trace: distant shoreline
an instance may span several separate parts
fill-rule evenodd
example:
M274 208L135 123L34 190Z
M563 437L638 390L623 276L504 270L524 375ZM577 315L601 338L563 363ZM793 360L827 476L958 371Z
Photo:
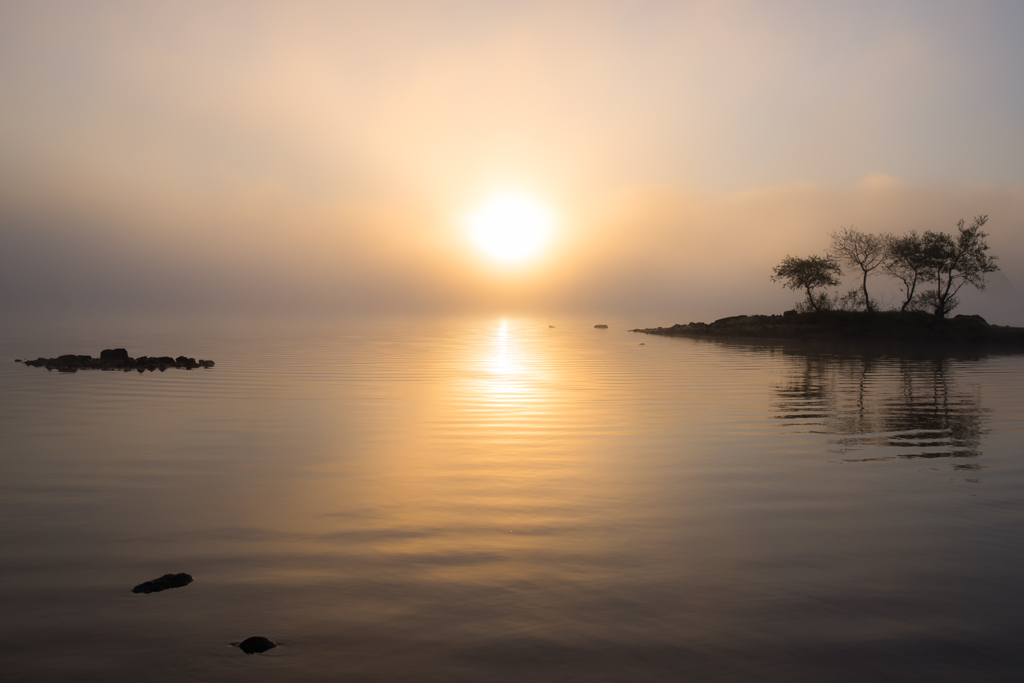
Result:
M860 341L883 342L907 342L937 345L994 345L1024 348L1024 328L992 325L978 315L959 315L949 319L940 319L929 313L890 311L869 313L860 311L823 311L802 313L788 311L781 315L742 315L723 318L710 323L696 322L656 328L638 328L630 331L662 336L746 339Z

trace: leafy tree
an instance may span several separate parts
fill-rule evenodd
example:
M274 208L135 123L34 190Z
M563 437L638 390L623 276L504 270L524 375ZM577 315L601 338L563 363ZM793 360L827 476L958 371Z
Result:
M954 236L946 233L926 231L922 238L923 248L927 258L930 272L928 282L935 282L935 288L924 293L921 302L932 307L936 317L943 318L958 305L957 292L967 283L983 291L986 285L985 274L999 270L995 263L996 258L985 253L989 248L985 239L988 235L980 229L989 220L986 215L975 216L971 225L967 228L963 219L958 222L958 234Z
M814 290L823 287L838 285L842 272L839 264L831 258L824 258L817 256L811 256L807 258L800 258L787 255L779 265L773 268L772 282L783 281L783 287L795 290L801 289L805 290L807 297L806 306L809 310L818 311L829 306L828 296L824 293L814 295Z
M830 234L832 241L829 251L829 258L849 266L859 268L862 274L862 286L864 306L868 312L875 311L875 306L868 294L867 285L868 276L875 270L884 264L887 258L886 239L884 235L877 235L862 233L851 227L834 231Z
M904 297L900 310L914 309L917 286L931 281L932 273L931 261L925 250L923 237L913 230L908 234L900 237L886 236L886 246L887 258L883 266L884 272L892 277L901 281Z

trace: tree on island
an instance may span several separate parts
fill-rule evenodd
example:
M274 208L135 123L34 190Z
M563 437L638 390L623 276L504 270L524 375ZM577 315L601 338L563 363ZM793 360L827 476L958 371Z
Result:
M814 294L814 290L819 288L838 285L842 272L839 264L830 257L811 256L807 258L800 258L787 255L780 264L773 269L772 282L782 281L784 287L795 290L804 289L808 297L805 306L808 310L817 311L831 307L830 300L826 293Z
M868 313L876 310L867 290L867 280L869 275L884 264L887 258L886 237L872 234L862 233L851 227L830 233L832 241L828 254L829 258L851 267L859 268L862 274L863 303Z
M964 285L971 285L982 291L986 288L985 275L998 270L995 257L988 254L987 234L980 229L989 221L987 215L977 215L969 227L962 218L957 224L958 235L929 231L919 235L915 230L904 236L864 234L850 227L831 232L832 242L826 257L813 256L806 258L787 256L773 271L772 282L782 282L789 289L804 289L808 299L797 306L798 310L817 311L828 309L851 311L864 307L868 313L878 311L877 302L872 301L867 290L868 276L879 269L902 283L903 299L900 312L930 310L940 319L945 318L959 303L957 295ZM840 284L841 264L858 267L861 274L861 287L841 296L813 290ZM934 284L933 288L920 291L926 284Z
M883 265L884 272L892 277L901 281L904 297L900 311L913 310L921 306L920 298L916 293L917 286L931 281L932 267L931 260L925 251L923 237L912 229L909 234L898 237L887 235L886 240L887 259Z
M999 269L995 262L996 258L985 253L989 248L985 239L988 235L980 229L988 220L987 214L975 217L971 225L966 228L964 218L957 223L959 233L955 236L945 233L925 232L922 238L922 246L928 266L928 282L934 282L936 287L923 293L920 300L923 305L931 307L936 317L943 318L957 306L959 301L956 295L965 284L970 284L983 292L986 287L985 274Z

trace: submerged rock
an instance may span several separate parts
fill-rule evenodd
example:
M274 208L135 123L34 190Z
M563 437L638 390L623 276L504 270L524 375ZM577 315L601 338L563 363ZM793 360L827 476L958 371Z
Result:
M247 654L251 654L262 653L276 647L275 643L264 637L260 636L255 636L246 639L236 645Z
M159 578L140 584L133 588L132 592L138 594L147 594L173 588L186 586L194 580L192 576L186 573L179 573L177 574L166 574Z

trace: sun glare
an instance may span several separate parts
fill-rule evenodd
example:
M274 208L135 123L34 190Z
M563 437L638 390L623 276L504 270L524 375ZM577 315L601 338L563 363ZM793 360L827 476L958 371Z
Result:
M554 221L552 211L528 197L516 194L507 193L494 196L481 206L468 220L471 236L477 247L490 257L508 263L521 263L539 254L549 240Z

